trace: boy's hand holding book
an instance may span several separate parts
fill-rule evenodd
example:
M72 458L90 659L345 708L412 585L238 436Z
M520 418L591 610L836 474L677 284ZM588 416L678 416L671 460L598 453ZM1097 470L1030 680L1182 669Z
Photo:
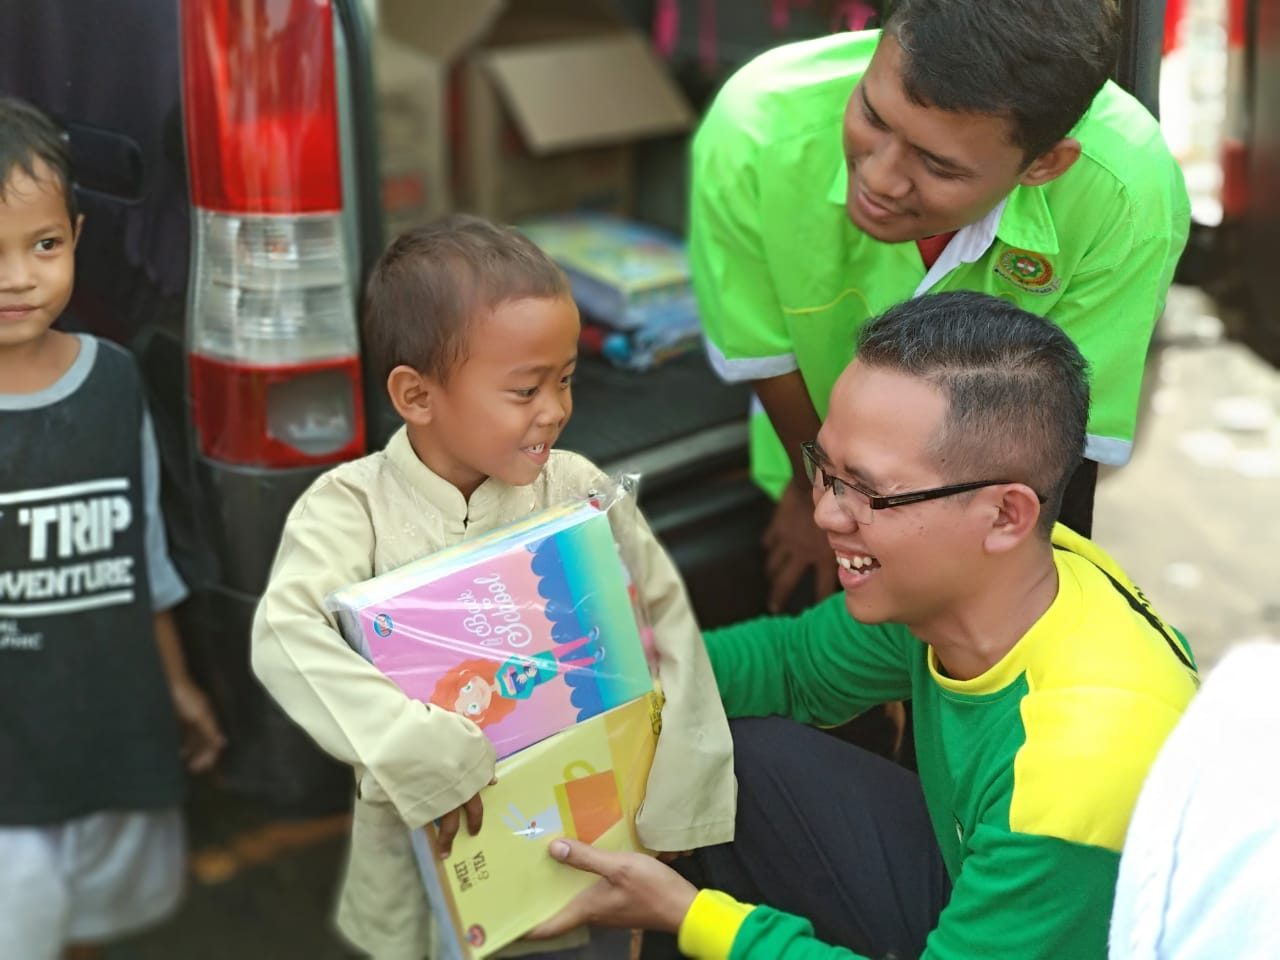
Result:
M438 845L441 859L448 859L452 852L452 845L461 824L462 818L465 814L469 835L474 836L478 834L483 822L483 804L480 792L461 806L443 815L438 822ZM498 782L495 776L489 782L488 786L492 786Z

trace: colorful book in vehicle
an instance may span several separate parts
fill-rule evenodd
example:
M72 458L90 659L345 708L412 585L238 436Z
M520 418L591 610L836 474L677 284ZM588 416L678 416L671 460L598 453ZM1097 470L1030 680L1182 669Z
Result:
M588 502L572 507L553 508L473 541L463 543L334 594L329 601L349 642L411 697L462 714L482 726L503 758L556 732L649 692L652 682L623 568L606 513Z
M685 246L677 236L649 225L609 215L582 212L563 214L524 221L518 227L567 272L576 302L591 317L619 330L698 328L698 316Z
M415 853L437 924L437 942L431 956L437 960L483 960L556 913L597 878L555 862L546 848L555 837L569 836L608 850L643 850L635 831L635 816L643 800L660 726L660 700L651 694L561 732L497 764L497 783L482 790L486 818L478 836L459 830L448 859L440 859L434 826L411 832Z

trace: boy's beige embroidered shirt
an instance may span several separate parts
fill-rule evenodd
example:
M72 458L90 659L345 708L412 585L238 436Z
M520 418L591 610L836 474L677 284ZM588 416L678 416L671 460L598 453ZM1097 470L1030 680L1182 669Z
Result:
M252 631L253 670L285 711L329 754L354 767L357 788L350 858L338 912L339 926L352 941L378 958L420 958L431 946L430 917L405 827L417 828L460 806L486 785L494 773L494 748L477 726L457 714L414 701L346 644L323 603L327 594L548 507L580 497L606 479L599 469L577 454L556 450L536 482L523 488L486 480L466 502L457 489L422 465L402 428L383 451L338 467L319 478L291 509ZM610 509L611 523L652 624L660 679L665 696L663 727L638 824L641 842L656 850L683 850L732 840L736 798L731 739L707 655L682 582L675 567L630 499Z

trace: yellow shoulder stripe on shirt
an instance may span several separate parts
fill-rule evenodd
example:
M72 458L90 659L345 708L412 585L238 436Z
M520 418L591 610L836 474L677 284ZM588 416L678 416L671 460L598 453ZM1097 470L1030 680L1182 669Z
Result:
M682 954L697 960L727 960L738 931L746 917L755 907L741 903L724 893L713 890L702 890L697 894L678 931L678 946Z
M1146 773L1183 712L1164 698L1099 687L1092 690L1052 690L1028 693L1021 705L1027 741L1014 759L1014 788L1009 807L1009 828L1016 832L1120 851ZM1186 700L1194 688L1185 683Z
M1058 605L1072 626L1060 634L1046 635L1025 673L1027 690L1020 707L1025 740L1014 761L1014 785L1008 815L1010 828L1016 832L1050 837L1120 851L1138 793L1149 767L1196 690L1197 680L1190 658L1177 634L1162 622L1111 558L1090 542L1060 529L1054 533L1060 582Z
M1077 555L1091 562L1104 574L1114 587L1125 599L1133 610L1145 619L1149 625L1165 638L1175 655L1186 667L1195 670L1195 665L1189 649L1178 633L1162 620L1155 612L1145 595L1107 553L1090 540L1058 522L1052 531L1052 542L1054 547Z

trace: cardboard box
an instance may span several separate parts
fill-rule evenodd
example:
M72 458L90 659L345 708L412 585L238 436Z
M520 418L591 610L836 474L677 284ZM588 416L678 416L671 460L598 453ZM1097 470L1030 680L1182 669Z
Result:
M603 0L381 0L378 25L383 34L431 59L438 67L440 108L432 129L432 155L448 155L454 206L508 222L532 215L584 208L628 213L634 187L634 144L641 139L684 131L694 122L692 110L642 36Z

